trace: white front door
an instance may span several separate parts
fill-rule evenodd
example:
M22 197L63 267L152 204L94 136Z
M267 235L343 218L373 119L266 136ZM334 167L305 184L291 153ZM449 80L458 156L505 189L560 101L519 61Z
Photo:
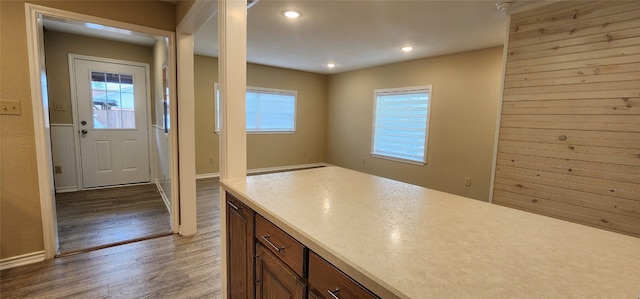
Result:
M147 70L142 66L98 61L75 57L73 63L78 120L83 187L87 188L145 182L150 181L147 103Z

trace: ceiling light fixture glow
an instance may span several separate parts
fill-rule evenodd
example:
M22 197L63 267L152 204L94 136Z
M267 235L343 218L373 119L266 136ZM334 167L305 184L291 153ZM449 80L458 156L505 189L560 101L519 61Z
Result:
M404 46L406 47L402 47L401 50L404 52L410 52L414 49L413 48L412 46Z
M333 63L328 63L327 66L329 68L334 68L336 65Z
M290 10L286 11L283 11L282 14L286 17L292 19L299 18L301 15L301 13L296 11Z

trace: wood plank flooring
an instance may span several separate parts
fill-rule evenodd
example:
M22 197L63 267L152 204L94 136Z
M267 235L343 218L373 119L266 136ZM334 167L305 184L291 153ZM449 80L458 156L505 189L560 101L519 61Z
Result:
M138 185L56 194L56 205L60 251L62 255L74 252L116 244L147 237L171 233L170 220L170 215L155 184Z
M219 298L221 293L220 276L220 232L219 185L217 179L197 180L197 189L198 233L190 238L174 235L112 247L71 256L62 257L36 264L0 271L0 298L191 298Z

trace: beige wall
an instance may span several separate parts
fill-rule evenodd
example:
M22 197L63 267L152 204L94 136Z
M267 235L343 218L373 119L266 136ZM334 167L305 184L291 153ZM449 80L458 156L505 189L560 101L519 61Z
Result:
M24 4L17 1L0 1L0 98L4 100L20 100L21 104L22 114L18 116L10 116L0 115L0 258L4 258L37 251L44 249L43 244L39 200L39 193L36 171L35 149L30 90Z
M329 83L327 129L327 162L352 169L481 200L488 200L497 112L499 99L502 67L502 47L487 49L388 65L349 72L330 76ZM427 165L418 166L370 157L371 145L374 89L415 86L432 84L431 109ZM473 178L471 186L465 188L465 177Z
M39 251L44 249L40 209L32 110L26 33L24 1L0 1L0 99L17 100L21 102L22 114L18 116L0 116L0 259ZM175 31L175 6L170 3L155 1L38 1L42 5L152 27Z
M168 2L159 0L130 0L124 1L102 0L63 0L59 1L51 0L31 0L33 1L23 1L40 5L84 14L128 23L171 31L175 31L176 27L176 6ZM20 0L11 0L9 1L24 2Z
M297 90L297 103L296 134L247 134L247 163L249 169L324 162L325 158L325 128L327 77L323 75L252 64L247 66L247 84L250 86L283 89ZM219 136L214 131L214 107L213 103L214 83L218 81L218 66L217 59L203 56L195 56L196 136L196 174L215 173L219 171Z
M50 122L54 124L72 124L73 120L70 91L68 53L76 54L144 63L149 64L149 71L151 76L154 70L153 63L153 47L137 45L101 39L53 31L49 31L44 34L45 42L45 54L50 106L49 105ZM150 80L151 84L150 88L151 92L150 101L154 100L154 80ZM54 104L63 104L64 110L54 111ZM154 115L154 106L150 102L147 106L151 109L150 115ZM155 124L155 118L151 121Z
M193 5L195 4L195 0L180 0L176 5L176 18L177 24L180 24Z

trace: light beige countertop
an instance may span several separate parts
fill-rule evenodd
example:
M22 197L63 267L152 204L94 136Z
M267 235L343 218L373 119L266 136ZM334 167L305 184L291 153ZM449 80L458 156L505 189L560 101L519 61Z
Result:
M640 239L475 200L332 166L307 170L262 175L223 181L223 188L243 200L246 204L383 298L638 298L640 291Z

